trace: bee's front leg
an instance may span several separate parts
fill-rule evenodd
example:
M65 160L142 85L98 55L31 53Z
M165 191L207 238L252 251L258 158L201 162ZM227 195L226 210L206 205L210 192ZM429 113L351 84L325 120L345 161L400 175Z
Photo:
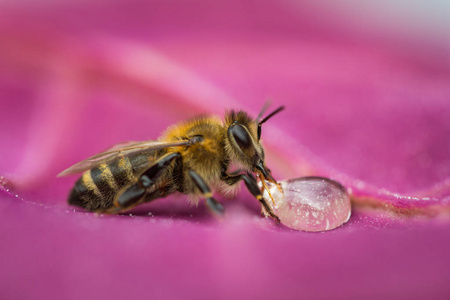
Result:
M274 212L271 206L267 203L266 199L264 199L263 195L258 186L255 178L249 173L236 175L232 175L224 173L222 176L222 180L227 184L231 186L242 180L244 181L247 188L254 197L261 203L262 207L262 211L264 215L272 218L278 222L280 222L279 218Z

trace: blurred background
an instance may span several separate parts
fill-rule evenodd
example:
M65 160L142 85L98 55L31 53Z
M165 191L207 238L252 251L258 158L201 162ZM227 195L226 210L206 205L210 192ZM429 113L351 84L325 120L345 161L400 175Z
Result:
M449 296L446 259L450 191L450 5L447 1L331 1L183 1L179 0L17 1L0 1L0 176L2 222L0 256L3 261L0 290L7 299L22 299L40 295L58 298L141 296L151 293L157 298L270 298L297 299L300 294L310 298L329 298L337 294L350 298L374 298L378 295L406 295L410 298ZM267 100L274 106L285 105L288 109L265 124L262 135L267 152L267 163L279 179L315 174L335 178L354 192L354 214L347 225L322 236L283 230L259 217L259 205L243 190L234 201L225 202L229 217L217 226L202 207L191 208L178 198L146 206L138 216L101 217L71 210L65 199L76 178L56 179L56 174L71 165L120 141L156 139L167 126L198 114L210 113L222 116L226 108L244 109L255 117ZM411 225L413 215L426 223ZM173 278L179 279L179 286L173 288ZM32 248L38 256L29 255Z
M250 1L110 1L16 2L2 1L0 36L3 49L1 59L2 123L11 130L2 131L2 140L15 148L2 147L1 172L22 177L16 184L27 188L37 183L37 172L40 179L50 178L69 165L120 141L155 139L169 124L199 113L222 114L224 109L232 107L242 108L256 115L266 100L289 107L285 116L272 120L265 134L267 147L280 146L294 151L278 150L276 173L288 177L312 172L330 174L332 167L340 181L346 176L354 177L376 188L383 187L390 191L416 194L449 175L448 143L443 141L448 133L448 85L449 47L447 6L444 1L425 4L420 1L387 1L363 4L356 1L340 1L324 4L290 1L265 1L258 3ZM271 133L271 127L279 129L285 136ZM286 156L293 157L289 163L282 162ZM390 153L385 155L386 146Z

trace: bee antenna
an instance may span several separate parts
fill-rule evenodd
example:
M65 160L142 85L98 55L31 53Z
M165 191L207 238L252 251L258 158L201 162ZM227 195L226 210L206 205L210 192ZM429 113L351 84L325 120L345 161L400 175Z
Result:
M280 112L285 109L285 106L281 106L279 107L263 119L264 120L258 121L258 130L257 132L258 136L258 140L260 139L261 133L261 128L263 123L265 123L265 122L276 114ZM268 107L263 107L263 110L266 110L267 108ZM260 114L261 114L264 112L262 111ZM259 120L259 115L257 120Z
M271 102L270 101L266 101L259 114L258 115L257 119L256 117L256 122L259 123L259 121L262 117L265 112L271 104Z

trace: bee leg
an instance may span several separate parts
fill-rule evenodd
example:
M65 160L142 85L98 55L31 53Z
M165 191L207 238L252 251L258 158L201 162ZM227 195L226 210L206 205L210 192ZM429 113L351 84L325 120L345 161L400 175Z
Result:
M212 193L209 187L200 175L196 172L192 170L189 170L189 174L190 176L193 180L197 187L202 193L204 198L206 198L206 204L207 206L213 214L219 216L223 216L224 214L224 208L214 197L213 199Z
M278 222L280 222L280 221L279 217L275 214L271 206L267 203L257 185L256 179L251 175L248 173L246 174L242 174L241 176L244 181L246 186L250 192L262 205L262 206L267 214Z
M257 185L256 179L249 173L244 174L234 175L223 174L222 180L229 185L233 185L242 180L243 180L247 188L254 197L261 203L264 215L269 216L278 222L280 222L279 218L274 212L272 208L264 198L262 193Z
M170 164L176 159L182 158L180 153L172 153L163 157L156 162L153 166L148 169L140 176L135 184L129 186L118 193L114 201L114 206L111 212L116 213L131 208L140 203L148 192L153 186L158 179Z

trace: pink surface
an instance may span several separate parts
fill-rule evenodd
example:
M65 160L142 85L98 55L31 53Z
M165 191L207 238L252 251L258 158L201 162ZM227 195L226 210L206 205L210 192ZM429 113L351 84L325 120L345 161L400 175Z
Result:
M447 40L433 40L415 32L405 35L399 30L368 35L328 18L331 12L317 5L297 6L288 1L259 3L257 11L251 1L208 2L156 1L115 2L111 3L45 5L40 7L6 8L0 14L0 42L4 51L0 57L0 203L0 299L52 298L57 299L103 298L198 299L262 298L300 299L405 297L411 299L450 298L449 241L450 169L450 61ZM68 207L65 199L76 177L55 179L59 171L119 141L155 139L168 125L199 113L222 114L225 108L243 108L255 116L268 98L276 105L286 104L287 110L263 125L263 136L268 164L277 179L316 174L335 178L353 191L355 207L349 222L336 230L318 234L290 231L260 217L258 204L244 189L235 200L223 200L228 216L218 223L202 207L189 207L181 196L154 202L123 216L98 216ZM332 16L337 19L350 17L341 11Z

